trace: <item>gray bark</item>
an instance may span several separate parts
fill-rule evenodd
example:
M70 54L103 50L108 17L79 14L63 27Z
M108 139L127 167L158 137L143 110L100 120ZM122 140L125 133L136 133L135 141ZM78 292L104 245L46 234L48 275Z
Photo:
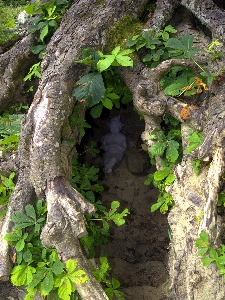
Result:
M73 61L80 58L82 49L89 47L102 50L104 46L104 33L112 24L112 18L118 19L125 14L141 16L148 1L140 0L113 1L107 0L98 5L92 0L85 1L74 1L73 5L63 17L61 25L48 44L45 57L41 65L42 77L30 108L23 124L18 152L19 168L17 185L11 198L8 212L2 230L0 244L0 254L1 258L0 273L1 280L7 280L11 269L10 254L8 246L2 237L11 230L12 225L10 221L12 214L17 210L23 210L26 205L39 197L47 200L48 212L47 222L42 232L42 242L48 247L55 247L63 261L73 258L77 260L80 268L86 270L90 279L84 285L76 287L83 299L107 299L106 295L90 273L88 265L79 245L79 237L86 234L83 213L93 213L94 207L69 185L68 179L71 169L71 159L74 152L74 146L80 139L78 129L72 130L69 125L68 118L75 104L79 107L80 118L84 118L84 108L71 95L75 82L87 71L85 67L77 66ZM224 171L224 85L211 87L209 97L203 100L202 104L198 110L191 110L189 119L185 120L180 117L181 110L186 104L177 99L165 96L158 83L162 75L173 65L186 65L194 69L193 63L186 60L172 60L164 62L154 69L148 70L137 60L133 69L123 69L120 74L133 93L135 106L144 116L146 126L142 137L149 147L153 143L145 139L156 128L160 128L159 117L168 112L182 122L184 152L187 145L186 133L189 128L202 130L205 138L204 143L191 155L184 155L182 163L175 167L176 180L169 190L174 199L175 207L169 214L169 222L173 233L174 245L170 258L170 271L171 283L168 299L215 299L219 300L225 298L224 282L213 264L205 268L198 257L195 242L202 229L209 234L210 240L214 245L218 245L221 231L221 221L216 212L217 197L221 183L221 175ZM173 20L173 14L180 5L194 14L212 33L213 38L220 38L224 43L224 12L218 9L212 1L180 0L158 0L156 10L152 20L145 25L150 29L155 27L158 31ZM29 35L13 48L0 56L2 85L0 101L0 108L4 108L7 100L12 100L23 77L18 74L18 69L30 54L29 49L34 40L33 36ZM197 34L197 42L203 47L209 40L200 36L189 21L176 24L179 33L191 32ZM194 174L190 161L193 156L206 162L199 176ZM200 62L205 64L210 60L207 56L201 55ZM218 69L217 63L209 63L210 67L213 71ZM199 225L196 220L203 210L203 216ZM74 139L74 145L68 144L66 139ZM160 168L160 157L157 161L157 167ZM11 80L18 75L16 83ZM177 259L173 255L174 249L177 254ZM225 65L223 59L220 64ZM19 59L15 59L16 53Z
M88 264L80 247L79 238L87 234L84 219L84 213L94 213L94 207L69 185L68 180L71 170L71 160L75 150L75 146L80 140L78 128L71 130L68 118L72 112L74 105L78 105L80 118L84 118L85 109L82 104L78 104L72 96L72 91L76 81L87 72L85 67L75 64L73 60L81 58L81 50L88 47L101 50L104 46L104 34L106 29L113 25L112 17L116 20L127 13L139 18L147 5L147 0L133 1L105 1L99 5L97 1L88 0L86 1L74 1L72 6L63 17L61 25L51 39L47 47L45 57L42 62L41 67L42 78L40 82L32 104L23 123L18 151L19 168L17 185L12 195L1 233L0 244L0 276L1 280L8 280L11 270L10 249L3 237L12 227L10 220L13 213L18 210L23 211L25 206L39 197L46 200L48 209L47 221L41 236L44 245L56 248L59 255L64 262L71 258L76 260L79 267L87 272L89 279L81 286L76 287L82 299L108 299L104 291L92 275L89 269ZM34 41L34 37L30 35L23 39L20 43L0 57L2 80L2 87L0 100L1 110L6 106L6 102L15 97L18 85L22 83L24 72L19 75L18 70L30 54L30 48ZM74 145L67 143L67 139L74 139ZM17 77L16 83L12 80Z

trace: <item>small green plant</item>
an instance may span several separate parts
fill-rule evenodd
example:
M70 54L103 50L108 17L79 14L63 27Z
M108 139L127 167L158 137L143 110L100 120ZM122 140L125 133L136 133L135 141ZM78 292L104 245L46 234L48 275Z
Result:
M96 117L100 114L104 105L107 109L112 109L114 103L118 103L119 95L113 92L114 87L110 86L106 88L104 82L104 77L101 73L106 71L111 67L126 66L133 66L133 61L128 55L135 51L130 49L120 50L120 46L118 46L114 49L113 49L110 55L105 55L99 51L95 51L89 48L82 50L82 60L77 60L74 62L81 63L87 65L91 68L91 72L89 74L85 75L77 82L75 87L73 93L77 100L85 104L85 106L90 107L97 105L101 102L101 106L95 107L95 110L92 111L92 115Z
M79 111L78 113L79 108L76 106L75 106L72 113L69 118L70 125L73 127L73 126L77 126L80 134L82 138L84 136L85 132L85 128L91 128L91 127L85 120L81 120L79 117Z
M185 35L178 38L170 37L177 32L170 24L163 29L156 34L156 30L146 31L140 35L134 36L131 40L127 42L126 46L135 48L137 51L144 47L148 53L142 58L144 63L150 68L154 68L163 61L173 58L183 58L190 59L199 67L201 78L198 79L205 88L205 89L209 89L203 81L210 83L215 79L216 75L215 73L211 74L206 71L207 67L201 67L194 58L194 54L200 50L198 47L193 47L194 35ZM203 90L199 88L199 84L196 81L196 76L190 69L179 66L174 66L161 78L160 83L166 95L175 96L179 96L184 93L185 97L202 92Z
M218 197L218 201L217 206L222 206L222 204L225 208L225 193L224 192L220 192L222 193L219 193Z
M42 77L40 69L40 62L39 62L35 64L31 66L31 67L28 74L25 76L23 80L25 81L29 80L30 82L32 78L33 80L33 76L34 78L36 77L40 78Z
M23 119L24 115L22 114L14 114L10 115L9 112L5 112L1 117L0 115L0 151L4 152L5 151L7 150L12 151L16 150L18 146L22 117Z
M198 159L193 159L192 158L191 163L192 164L194 168L194 172L197 176L198 175L202 166L202 161Z
M100 266L96 269L97 268L93 268L91 269L93 274L98 282L105 286L105 291L110 300L112 300L114 296L119 300L124 300L123 293L117 290L120 286L120 284L118 280L114 278L112 278L111 282L109 279L109 273L108 273L111 269L111 268L108 263L108 261L106 257L100 257Z
M88 257L92 259L95 255L95 247L103 245L108 243L108 237L110 236L109 227L109 222L112 221L118 226L122 226L125 222L124 218L130 213L127 208L121 212L117 212L120 205L119 201L113 201L110 208L109 212L106 211L106 207L102 204L102 201L98 199L98 195L105 189L97 183L99 169L92 166L90 167L86 164L80 164L78 160L79 155L77 154L73 157L72 166L72 172L70 178L70 182L73 187L78 191L90 202L95 205L97 211L91 216L89 215L85 215L87 222L86 228L87 226L88 235L80 239L81 244L85 246L88 250Z
M200 249L198 253L198 255L202 256L202 259L201 259L204 266L208 266L210 263L215 262L217 266L220 271L220 274L224 275L224 280L225 278L225 245L223 245L219 248L216 249L210 245L207 233L206 234L203 230L200 234L200 236L196 241L196 246Z
M103 245L108 243L108 237L110 236L109 227L109 222L112 221L118 226L124 225L125 221L125 217L130 213L126 207L121 213L116 210L120 207L119 201L112 201L110 209L108 213L105 208L99 200L94 203L94 204L98 210L93 216L86 215L88 235L84 237L80 240L81 244L88 248L88 258L93 258L95 254L95 247ZM97 225L96 222L101 222L100 225Z
M217 38L216 40L211 42L208 47L206 51L209 53L211 53L212 56L210 58L211 60L215 60L220 58L221 57L223 53L222 51L218 51L217 48L217 47L221 47L222 46L222 42L221 44Z
M166 213L171 206L173 206L173 199L171 195L166 191L166 187L170 185L174 182L175 178L174 172L173 170L175 165L180 161L182 153L181 134L180 125L179 121L174 118L167 113L163 118L162 123L166 124L167 128L162 127L162 130L154 129L151 135L146 139L155 141L155 143L150 147L149 152L150 159L152 164L156 164L155 157L160 157L161 169L157 171L153 174L149 174L147 180L143 183L146 185L153 183L153 185L159 189L159 195L156 203L151 206L151 212L155 212L159 208L161 213Z
M188 139L189 145L186 150L187 155L188 154L195 150L195 149L203 143L204 139L202 135L202 132L200 132L194 131L193 133L188 136Z
M31 50L34 54L39 54L39 58L42 59L43 57L46 46L45 43L46 39L52 35L58 27L62 17L66 10L71 6L72 2L71 0L54 0L46 2L36 1L34 3L30 4L26 7L26 13L33 16L37 16L37 18L33 19L33 24L29 26L28 31L31 32L38 32L39 34L38 45L32 47Z
M14 189L15 185L13 180L15 176L15 173L13 172L8 176L10 177L6 177L0 174L0 207L1 209L0 214L0 218L6 214L7 210L8 202L11 195Z
M163 131L155 129L154 129L152 133L149 137L146 138L149 140L156 140L156 141L150 148L149 152L152 157L161 156L164 154L168 162L175 163L177 160L179 156L180 147L180 143L176 141L176 139L180 139L181 135L180 130L175 130L173 129L168 132L167 136L165 135Z
M52 299L53 293L56 289L59 299L69 300L72 293L75 292L75 288L74 284L81 284L88 279L85 272L82 270L77 270L77 263L73 260L68 260L65 265L59 260L57 253L55 249L46 249L42 244L40 240L40 233L46 219L46 205L43 205L42 201L38 200L35 206L31 205L27 205L25 208L25 213L18 211L16 211L12 217L12 220L15 224L13 228L13 233L6 234L4 238L9 244L15 247L16 253L14 259L17 265L13 269L11 273L11 280L14 286L25 286L28 293L25 297L25 300L32 299L36 294L39 290L41 294L46 299Z

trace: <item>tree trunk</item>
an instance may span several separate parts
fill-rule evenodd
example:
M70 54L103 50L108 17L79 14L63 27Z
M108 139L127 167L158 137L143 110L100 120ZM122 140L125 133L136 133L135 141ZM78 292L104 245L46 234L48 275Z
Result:
M42 78L34 97L33 102L23 123L18 152L19 168L17 185L10 200L9 208L2 228L0 244L0 276L2 280L8 280L11 268L10 250L3 237L12 227L10 220L13 213L17 210L23 211L25 206L33 201L38 197L46 200L48 209L47 221L41 236L43 244L47 247L55 247L64 262L71 258L77 260L79 267L87 272L89 280L76 288L83 299L107 299L106 295L91 273L79 243L79 238L87 234L83 213L94 213L94 207L69 185L68 180L71 169L71 160L75 150L75 146L80 140L78 129L72 130L69 125L68 117L72 112L74 105L78 106L80 118L84 118L85 108L72 97L72 92L75 82L87 71L85 67L75 64L73 60L81 58L81 50L88 47L103 50L105 31L113 25L113 19L117 20L127 13L139 18L146 9L147 0L101 1L87 0L83 1L74 1L73 5L64 15L60 26L47 45L46 54L41 65ZM191 109L190 116L187 120L182 119L180 113L185 104L179 100L165 96L158 83L163 74L173 65L183 65L194 68L193 63L186 60L172 60L161 63L157 68L149 70L137 61L133 69L121 69L121 76L132 91L136 108L144 115L146 126L142 138L150 147L151 143L145 139L156 128L160 128L159 117L168 112L182 122L182 133L184 153L187 146L187 129L202 130L205 138L204 143L189 156L184 154L182 162L175 169L176 180L169 190L173 197L175 206L169 214L169 221L173 234L174 249L171 250L170 261L170 270L171 284L168 298L173 299L225 299L225 292L223 279L213 263L204 268L198 256L195 242L202 230L207 232L213 245L218 245L221 232L221 221L216 212L217 199L221 184L221 176L224 171L224 84L210 87L209 99L203 101L199 110ZM159 30L169 23L173 22L173 15L180 5L190 11L211 31L213 38L219 38L224 42L225 37L223 21L225 13L217 8L215 4L209 0L200 3L196 0L157 0L157 7L152 20L146 24L148 29L155 28ZM2 86L0 101L1 110L18 94L18 88L22 83L25 71L33 62L27 62L22 73L17 73L30 54L29 48L35 41L34 35L29 35L7 52L0 57ZM180 24L178 19L178 33L192 32L198 35L201 47L208 42L199 35L191 23ZM195 175L190 161L194 156L206 162L199 175ZM209 62L211 70L218 70L217 62ZM201 63L208 63L209 59L207 55L200 58ZM203 211L203 216L199 225L196 221ZM66 142L69 138L75 140L73 145ZM175 250L177 257L172 256Z
M146 8L147 0L133 1L104 1L101 5L97 1L87 0L85 1L74 1L72 6L63 17L61 25L55 33L48 44L45 57L42 62L41 67L42 78L37 89L33 102L23 123L18 151L19 169L17 185L11 197L7 214L5 218L1 234L0 247L1 264L0 269L0 276L2 280L8 280L11 269L10 249L3 237L12 227L10 220L14 212L18 210L23 211L26 205L33 202L38 197L46 200L48 211L47 221L41 236L43 244L48 247L55 247L63 262L70 258L76 260L79 268L85 270L89 278L85 283L76 287L82 299L108 299L104 291L92 275L80 246L78 239L87 233L84 218L84 213L94 213L94 206L88 202L75 190L68 184L68 178L71 172L71 160L75 150L75 146L80 140L78 128L73 131L70 127L68 118L72 112L74 105L79 106L79 117L83 120L85 111L82 104L78 104L71 94L76 81L87 71L85 67L75 64L74 60L80 58L82 49L89 47L102 50L104 45L104 34L107 28L113 25L113 19L117 20L125 14L131 14L135 17L140 17ZM17 73L23 62L27 60L31 46L35 39L33 35L29 35L13 48L1 56L2 93L0 103L2 111L6 105L6 101L16 96L18 87L18 83L22 83L26 68L22 68L22 73ZM68 138L74 140L73 146L67 142Z

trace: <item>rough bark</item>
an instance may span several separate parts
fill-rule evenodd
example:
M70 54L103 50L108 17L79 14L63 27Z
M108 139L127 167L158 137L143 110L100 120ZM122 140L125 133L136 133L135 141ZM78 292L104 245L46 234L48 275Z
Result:
M210 264L207 268L202 265L195 242L201 231L207 232L212 246L220 246L221 220L217 214L216 207L221 184L221 177L224 171L224 98L224 82L219 87L211 86L208 99L203 99L199 109L190 109L190 116L187 120L181 119L181 110L186 104L181 101L164 95L160 88L158 83L163 74L173 65L186 65L193 69L191 62L176 59L161 63L157 68L149 70L144 68L142 72L143 79L132 89L134 96L134 103L138 110L143 113L145 120L145 131L142 135L143 140L150 146L154 143L146 139L155 128L160 128L159 116L163 116L166 111L181 121L184 156L182 162L175 167L176 181L168 190L173 197L175 205L169 214L168 220L173 233L173 245L170 258L170 272L171 284L168 299L224 299L225 295L223 278L214 264ZM210 29L213 38L220 37L224 43L224 26L220 21L223 14L210 0L200 4L199 1L181 1L182 6L191 11L204 24ZM187 129L202 130L205 139L202 145L197 148L191 155L185 155L185 150L187 146ZM177 6L177 2L169 1L158 1L156 11L151 26L161 29L172 16L167 14L162 18L163 13L161 10L164 4L170 4L168 11L172 12ZM203 160L205 164L199 175L195 175L191 163L191 158L197 158ZM190 23L185 25L181 23L183 34L193 33L194 27L190 28ZM194 32L202 49L208 40L198 39L198 33ZM209 63L211 70L219 70L217 64ZM157 158L157 168L160 168L160 158ZM206 63L210 59L205 56L202 62ZM200 224L196 221L203 212ZM130 78L127 73L124 78ZM184 31L186 26L189 31ZM173 257L175 252L178 257ZM224 66L224 61L220 64Z
M76 260L79 267L87 272L89 280L81 286L76 287L82 299L108 299L105 293L90 272L88 264L80 247L79 238L86 234L86 230L84 218L84 213L94 213L94 206L88 202L76 191L70 185L67 180L71 171L71 160L75 150L75 146L80 140L78 128L72 130L69 125L68 117L72 112L74 105L78 105L80 118L84 118L84 110L83 105L79 105L72 96L72 91L76 81L86 72L86 67L75 65L74 60L81 58L81 50L88 47L102 50L104 46L104 33L106 29L113 25L113 19L117 20L125 14L131 14L136 17L141 16L147 4L147 0L133 1L103 1L100 5L98 1L88 0L84 1L75 1L63 18L60 26L51 39L47 47L45 57L42 62L41 67L42 78L40 82L32 104L23 123L18 152L19 168L17 185L10 200L9 207L2 229L0 243L1 253L0 276L2 280L8 280L11 268L10 249L3 238L6 232L10 232L12 225L10 220L13 213L17 210L23 211L25 206L39 197L46 200L48 209L47 221L41 236L44 245L56 248L63 262L71 258ZM35 42L33 35L29 35L13 48L0 57L2 78L1 101L1 110L6 106L6 102L15 97L18 85L22 83L23 73L19 76L18 71L23 63L29 58L31 45ZM67 143L66 139L74 139L74 145ZM12 79L18 77L17 82Z
M83 48L90 47L101 50L104 46L104 31L113 24L112 19L118 19L126 13L141 16L148 1L140 0L113 1L107 0L98 4L98 1L86 0L84 1L74 1L73 5L63 17L61 25L48 44L45 57L41 65L42 77L28 113L23 123L18 153L19 164L18 181L10 202L9 209L2 230L0 243L1 255L0 274L2 280L7 280L11 271L10 250L3 238L4 234L10 231L12 226L10 219L15 210L23 210L26 205L33 202L37 196L46 200L48 208L47 222L41 237L45 246L56 248L63 261L72 258L76 259L80 268L86 270L90 279L83 285L77 287L82 299L107 299L106 295L90 273L86 260L79 245L79 237L86 234L83 213L93 213L94 207L69 185L67 180L71 170L71 159L74 152L74 146L80 139L77 127L73 131L69 125L68 118L75 104L79 107L80 118L84 118L84 108L71 96L74 83L86 72L86 68L75 65L74 60L79 59ZM152 142L145 140L154 128L160 128L159 117L168 112L181 121L184 152L187 145L187 129L203 130L205 141L192 155L184 155L182 162L175 167L176 180L169 190L174 199L175 206L169 215L169 222L173 233L174 245L170 258L170 270L171 284L168 299L224 299L225 295L224 282L213 264L205 268L198 257L195 242L200 232L204 230L209 234L210 240L214 245L218 245L221 231L219 218L216 213L217 197L221 182L221 175L224 171L224 85L211 87L209 97L203 100L198 110L191 109L189 119L185 120L180 117L181 110L186 104L179 100L165 96L158 83L162 75L173 65L184 65L195 68L192 62L181 60L172 60L164 62L154 69L148 70L137 59L134 69L121 69L121 76L133 93L135 106L144 115L146 127L142 137L150 148ZM211 31L213 38L220 37L224 43L225 35L224 12L218 9L212 1L182 0L158 0L156 10L152 20L146 24L148 28L160 29L170 22L176 9L181 5L191 12ZM1 110L15 95L23 76L18 76L16 83L12 80L18 73L18 69L30 55L29 49L35 38L30 34L13 48L0 56L2 84L0 102ZM194 174L190 162L193 156L206 162L199 176ZM176 24L179 32L197 33L189 20L184 24ZM208 41L198 35L197 42L202 45ZM207 63L209 58L201 54L200 63ZM218 69L217 63L208 63L213 71ZM74 145L67 144L66 139L74 139ZM204 211L200 224L195 221ZM160 168L160 158L158 158L156 167ZM172 254L174 250L177 254L176 260Z

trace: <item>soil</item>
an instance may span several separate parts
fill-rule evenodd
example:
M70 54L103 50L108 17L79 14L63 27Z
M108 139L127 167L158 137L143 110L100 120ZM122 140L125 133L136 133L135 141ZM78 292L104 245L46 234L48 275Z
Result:
M142 150L141 134L144 129L144 121L141 121L139 116L130 106L120 110L112 110L109 115L93 121L92 128L88 138L84 138L83 143L90 143L90 138L96 141L100 147L102 137L108 132L107 123L112 116L121 115L121 120L125 125L121 131L126 135L128 146L128 151L126 155L126 160L124 159L115 166L112 173L105 175L101 172L100 179L98 183L103 185L105 189L102 195L102 202L106 207L110 207L110 203L114 200L119 200L121 210L128 208L130 213L126 219L126 223L119 227L112 224L110 243L104 246L99 250L101 255L107 256L112 270L112 276L120 281L122 291L126 300L162 300L167 298L166 293L169 284L168 267L167 269L168 261L169 244L167 214L162 215L159 211L152 213L150 211L150 206L157 201L158 191L151 185L143 185L146 179L148 174L153 172L154 168L149 165L149 161L148 154ZM20 300L24 299L24 293L20 288L14 287L8 282L0 282L0 300ZM129 159L129 150L136 151L137 154L136 159L143 166L136 173L130 162L133 158ZM84 159L102 170L103 162L101 155L93 160L87 153Z

